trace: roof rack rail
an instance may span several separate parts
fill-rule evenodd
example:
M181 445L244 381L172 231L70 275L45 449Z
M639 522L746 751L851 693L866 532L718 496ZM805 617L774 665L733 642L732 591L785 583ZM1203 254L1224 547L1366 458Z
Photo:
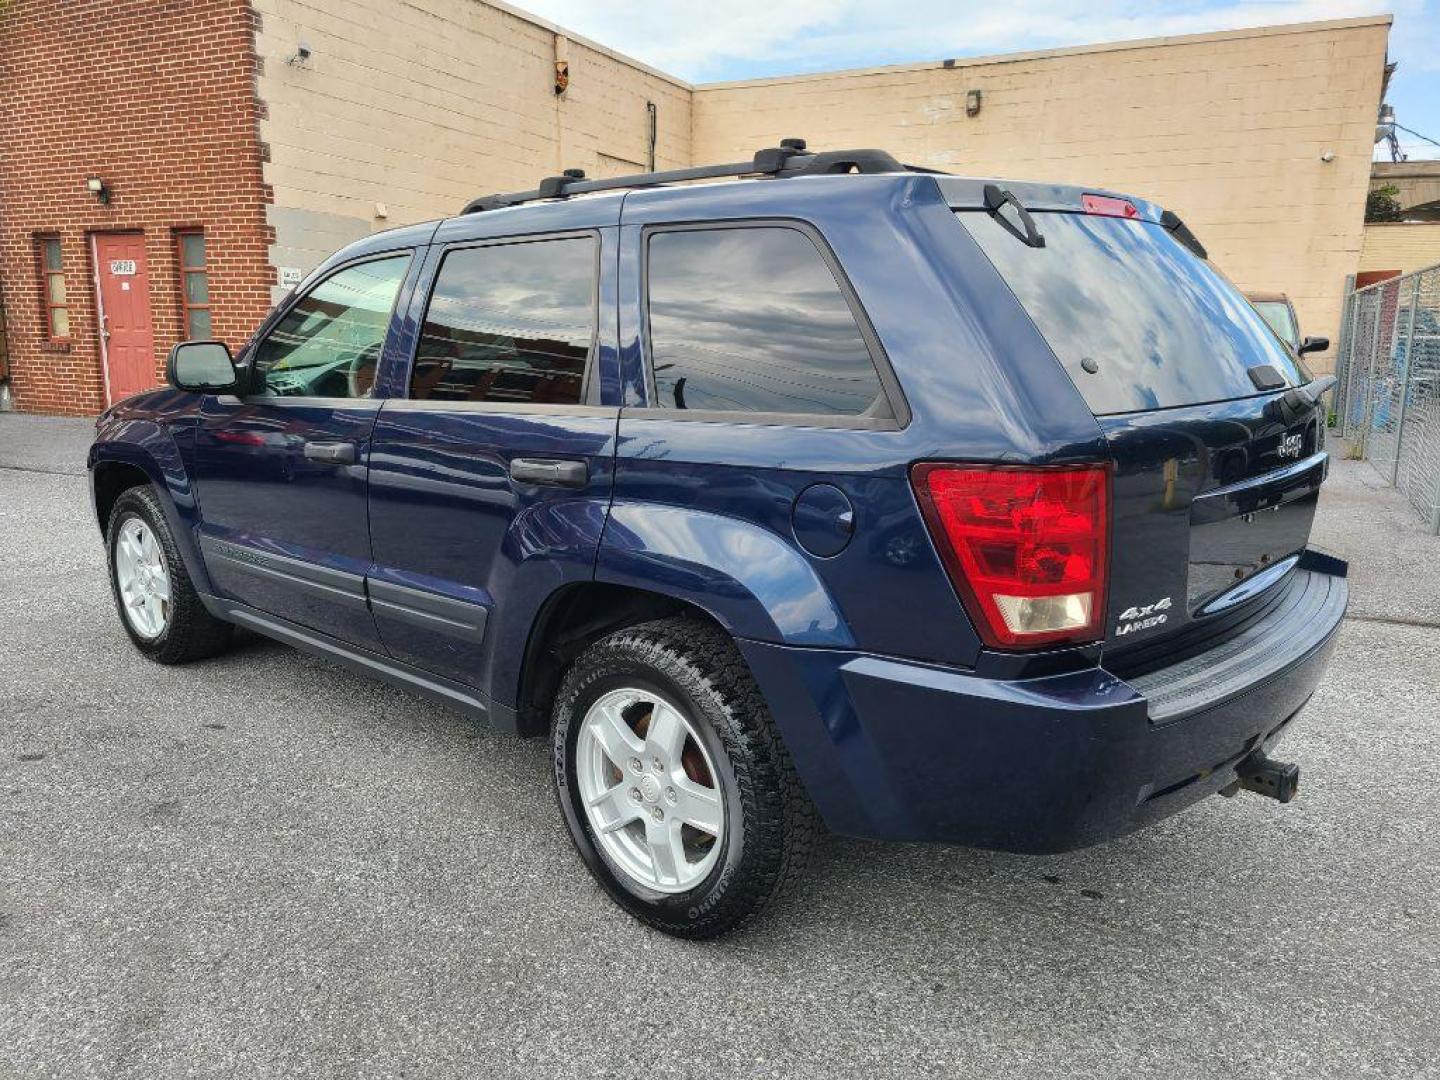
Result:
M786 177L831 174L905 172L908 168L885 151L873 149L815 152L808 152L806 139L782 139L779 146L757 151L751 161L644 173L601 179L587 179L582 169L567 169L561 175L544 178L536 190L485 196L469 202L461 212L466 214L520 205L532 201L626 188L647 187L694 180L760 175Z

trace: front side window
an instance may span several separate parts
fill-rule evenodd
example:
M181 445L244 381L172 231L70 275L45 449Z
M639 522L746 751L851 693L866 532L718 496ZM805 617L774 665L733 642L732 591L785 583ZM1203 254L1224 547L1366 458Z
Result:
M1282 341L1294 348L1299 346L1298 330L1291 305L1286 301L1255 301L1254 306L1266 322Z
M838 281L812 240L798 229L781 226L661 231L649 237L647 267L650 353L658 408L888 418L893 416L866 342Z
M416 399L534 404L578 404L582 399L584 376L594 334L596 297L596 243L592 237L578 237L460 249L449 252L441 265L428 306L411 379L411 396Z
M212 338L212 328L210 306L205 235L201 230L181 232L177 235L184 335L186 340L208 340Z
M45 323L48 339L53 340L68 340L70 336L70 326L60 238L56 236L45 236L38 239L41 281Z
M409 266L409 254L379 259L351 266L330 276L297 301L258 347L255 353L253 391L263 395L356 398L370 395L398 291Z

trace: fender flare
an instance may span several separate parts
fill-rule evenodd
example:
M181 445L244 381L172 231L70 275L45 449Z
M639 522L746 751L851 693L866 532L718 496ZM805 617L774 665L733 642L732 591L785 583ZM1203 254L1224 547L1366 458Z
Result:
M734 637L811 647L855 648L854 637L840 610L813 567L789 542L753 522L683 507L619 500L612 504L597 558L595 580L669 595L704 609Z
M92 510L97 511L97 521L103 533L106 523L99 522L95 482L97 467L107 463L119 463L137 468L147 476L160 501L191 580L200 593L214 596L214 590L196 541L196 533L200 520L199 504L179 447L165 427L153 421L130 419L102 424L87 456L87 474Z

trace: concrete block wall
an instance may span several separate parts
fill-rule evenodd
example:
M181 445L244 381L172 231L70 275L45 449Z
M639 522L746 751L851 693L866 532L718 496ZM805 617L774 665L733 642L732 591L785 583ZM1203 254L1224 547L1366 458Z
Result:
M1344 279L1355 270L1361 247L1363 212L1390 18L1383 16L856 71L698 86L694 98L693 152L697 161L731 160L785 136L807 137L813 147L881 146L909 162L963 174L1050 180L1113 188L1156 200L1181 215L1205 243L1216 263L1244 289L1283 291L1291 295L1304 331L1337 339ZM967 117L965 102L969 90L982 92L980 114ZM1322 371L1333 364L1333 353L1314 358Z
M691 162L689 85L505 6L476 0L252 0L259 21L255 47L262 63L257 86L262 111L261 136L268 154L264 176L275 197L270 220L276 231L273 265L308 270L342 242L376 229L449 215L479 194L533 187L540 178L574 166L600 176L649 163L649 101L657 105L657 165L684 166ZM557 59L569 64L569 87L562 96L555 93ZM301 41L312 50L308 62L292 62Z
M278 268L307 271L344 243L378 229L452 214L477 194L534 187L538 179L570 166L605 177L649 166L649 102L657 107L655 163L660 168L741 159L787 135L806 136L815 147L880 146L909 161L963 173L1057 180L1134 191L1180 212L1239 286L1290 293L1306 331L1336 338L1344 279L1357 269L1389 20L1379 17L695 87L493 0L0 0L0 278L16 402L20 408L87 414L106 403L88 238L102 230L143 230L150 269L157 377L181 322L174 231L200 225L210 240L212 310L217 334L238 345L280 295ZM73 332L67 342L44 335L34 239L50 232L61 237ZM85 176L99 174L114 190L108 206L84 190ZM569 88L555 94L556 60L568 63ZM969 90L983 94L979 115L965 115Z

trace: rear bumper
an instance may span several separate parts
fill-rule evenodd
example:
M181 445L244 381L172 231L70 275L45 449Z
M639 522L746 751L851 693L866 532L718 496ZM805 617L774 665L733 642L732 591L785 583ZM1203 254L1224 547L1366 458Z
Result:
M1087 846L1137 829L1213 793L1234 779L1234 767L1247 753L1272 746L1311 696L1327 664L1348 599L1344 577L1299 569L1288 588L1287 601L1245 633L1210 651L1129 683L1100 668L1016 682L988 680L964 672L862 654L744 642L741 646L770 704L808 790L828 825L837 832L880 839L939 841L1022 852L1052 852Z

